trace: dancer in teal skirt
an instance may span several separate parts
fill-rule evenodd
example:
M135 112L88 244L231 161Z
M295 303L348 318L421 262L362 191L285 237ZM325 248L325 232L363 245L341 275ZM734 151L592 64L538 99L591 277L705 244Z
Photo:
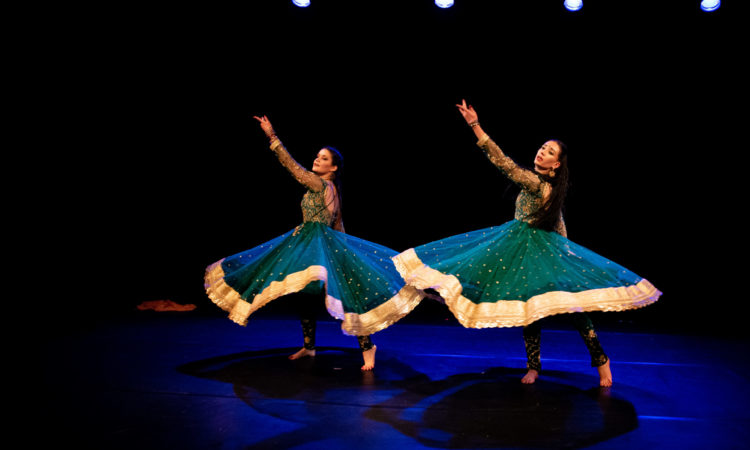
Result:
M437 291L460 323L471 328L523 326L529 370L521 381L528 384L535 382L541 370L540 355L540 318L563 313L573 313L574 322L589 350L593 366L598 368L601 386L612 385L612 376L608 358L602 349L586 311L621 311L643 307L657 301L661 293L648 281L619 265L567 239L562 211L567 185L567 148L561 141L548 141L539 150L534 161L534 170L523 169L506 156L481 128L476 111L464 101L457 107L472 128L488 158L513 182L522 189L517 198L514 220L501 225L453 236L406 250L393 258L396 266L406 282L418 289L433 289Z
M208 295L214 303L229 313L230 320L246 326L249 315L269 302L289 294L301 292L311 294L304 299L309 302L324 296L327 310L334 317L341 320L343 333L358 337L364 360L363 371L374 367L376 349L369 336L395 322L410 312L423 299L423 292L404 284L391 259L397 252L383 246L345 234L341 210L341 173L343 169L343 159L338 151L330 147L321 149L314 161L312 171L306 170L293 159L276 135L268 117L255 117L270 140L270 146L284 166L296 180L308 189L302 200L303 223L282 235L254 248L220 260L207 268L204 285ZM315 355L315 316L309 313L302 315L304 346L289 359ZM311 311L310 305L303 305L303 311Z

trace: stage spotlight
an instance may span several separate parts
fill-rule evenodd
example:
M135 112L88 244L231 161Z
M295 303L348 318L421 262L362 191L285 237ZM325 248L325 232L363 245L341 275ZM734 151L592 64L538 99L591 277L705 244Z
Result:
M435 5L441 8L448 8L454 5L454 1L452 0L435 0Z
M703 11L710 12L715 10L719 8L721 4L721 0L702 0L700 6L700 7Z
M300 7L308 7L310 4L310 0L292 0L292 3L297 6Z
M564 7L570 11L577 11L581 9L583 5L583 0L565 0L564 3Z

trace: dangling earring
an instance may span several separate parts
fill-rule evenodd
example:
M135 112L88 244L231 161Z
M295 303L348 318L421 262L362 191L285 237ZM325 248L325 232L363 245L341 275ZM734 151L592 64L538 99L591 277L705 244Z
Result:
M554 168L550 168L549 172L548 173L549 176L551 177L555 177L555 173Z

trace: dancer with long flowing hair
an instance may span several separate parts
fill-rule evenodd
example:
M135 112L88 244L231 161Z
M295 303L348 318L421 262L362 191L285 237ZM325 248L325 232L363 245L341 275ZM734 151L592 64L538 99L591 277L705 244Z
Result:
M534 169L524 169L509 158L481 127L477 112L464 101L457 108L478 138L478 145L494 165L521 190L516 200L514 219L502 225L465 233L431 242L402 252L393 259L406 282L418 289L435 289L462 326L473 328L523 326L528 371L521 381L528 384L535 382L541 370L540 347L540 319L557 314L573 313L574 323L584 339L592 360L592 365L598 369L601 387L612 385L612 377L609 360L602 348L587 312L592 311L621 311L644 307L657 301L661 294L650 282L627 269L569 240L562 214L568 183L567 146L559 140L551 140L544 143L534 156Z

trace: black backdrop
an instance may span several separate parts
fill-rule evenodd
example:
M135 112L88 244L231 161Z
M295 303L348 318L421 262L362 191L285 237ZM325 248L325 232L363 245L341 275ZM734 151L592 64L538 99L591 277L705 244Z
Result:
M59 85L61 98L75 100L86 111L66 133L81 149L59 157L73 168L65 172L59 193L65 207L59 234L76 274L68 284L88 301L71 300L61 311L69 322L128 311L142 301L167 298L213 310L201 287L204 267L220 258L253 247L294 227L301 221L299 202L303 191L277 162L252 115L267 114L292 155L308 168L319 147L332 144L345 155L344 206L347 233L400 250L442 237L511 220L514 198L501 174L486 160L454 105L464 98L476 108L485 130L519 163L530 164L537 147L550 138L560 138L569 145L572 183L566 214L570 238L650 279L665 294L657 305L621 317L659 326L715 332L740 323L732 308L741 303L740 264L725 252L741 252L742 240L735 241L737 196L742 165L737 142L728 138L740 89L739 44L730 31L731 4L709 15L698 10L698 2L664 2L640 11L624 2L587 1L579 13L564 11L560 2L460 1L451 9L439 10L431 1L381 2L314 0L309 8L296 8L289 1L274 0L237 8L216 6L124 7L97 11L98 17L72 30L71 49L63 58L76 92Z

